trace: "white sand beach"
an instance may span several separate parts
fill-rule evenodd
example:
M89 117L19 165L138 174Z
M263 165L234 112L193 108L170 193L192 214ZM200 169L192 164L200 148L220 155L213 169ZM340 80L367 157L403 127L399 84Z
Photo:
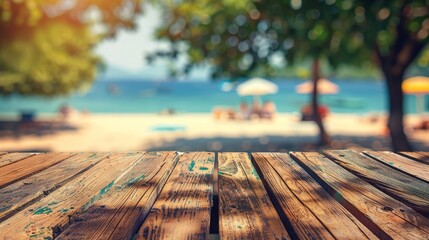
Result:
M0 141L0 151L126 151L151 150L204 151L306 151L319 150L315 144L317 140L317 128L313 122L301 122L297 114L280 114L273 120L254 120L250 121L230 120L215 120L211 114L181 114L166 116L151 114L94 114L92 115L75 115L66 121L49 127L43 131L1 134ZM325 119L326 127L333 140L331 148L338 149L361 149L390 150L389 138L385 136L385 121L383 116L379 115L375 118L368 115L332 114ZM429 151L429 130L412 131L406 130L416 150ZM418 116L413 115L406 118L406 125L409 130L418 120Z

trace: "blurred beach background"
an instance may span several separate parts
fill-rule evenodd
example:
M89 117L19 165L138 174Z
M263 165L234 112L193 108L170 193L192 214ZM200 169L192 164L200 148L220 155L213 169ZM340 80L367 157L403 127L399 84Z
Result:
M147 57L156 51L168 50L169 42L156 39L155 32L162 22L162 9L150 4L145 4L144 13L135 18L136 28L132 31L119 30L114 37L98 44L94 51L103 61L103 67L98 70L93 83L68 94L53 95L8 93L0 97L0 151L138 151L142 150L203 151L312 151L323 149L354 149L391 150L391 142L387 125L388 113L388 95L386 83L380 73L371 68L356 67L346 71L332 71L325 67L321 70L326 77L338 86L339 93L319 96L319 103L329 107L330 113L323 121L331 137L331 143L325 147L318 144L318 127L311 121L301 121L300 110L311 101L311 94L297 94L296 87L311 78L311 65L308 60L289 68L286 74L263 75L263 71L256 74L270 80L278 86L278 93L261 96L261 101L271 100L276 105L277 113L274 119L230 119L226 116L215 116L216 109L227 109L239 113L239 104L244 101L250 104L253 100L252 96L240 96L237 92L237 86L251 77L219 77L212 80L212 64L203 64L185 75L171 74L172 67L183 68L189 59L185 56L171 61L163 59L148 62ZM423 96L423 112L416 107L416 95L404 95L404 129L415 150L429 151L429 130L415 128L429 109L429 96ZM428 67L415 65L407 76L429 74ZM65 106L68 110L66 120L61 111ZM26 123L26 117L35 123Z

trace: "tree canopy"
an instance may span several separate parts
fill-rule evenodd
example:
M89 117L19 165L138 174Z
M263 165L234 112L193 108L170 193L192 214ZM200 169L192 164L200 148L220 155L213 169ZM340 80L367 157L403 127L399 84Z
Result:
M380 47L381 52L385 54L392 45L393 38L397 35L395 25L398 21L398 15L402 2L407 5L409 19L407 25L409 31L422 37L421 42L426 42L423 38L426 34L427 0L407 1L374 1L370 3L364 1L332 0L311 2L298 0L286 1L265 0L261 1L242 0L233 5L230 1L220 1L206 0L204 1L161 1L164 8L164 21L158 32L158 37L170 41L173 45L171 54L157 53L162 56L177 56L178 52L185 52L190 58L190 66L207 62L213 66L214 76L241 76L249 74L257 68L264 67L266 75L270 75L276 67L283 67L285 63L294 63L303 59L319 56L326 60L334 69L340 65L352 65L368 69L374 67L376 45ZM422 66L423 60L417 63ZM223 61L227 56L229 61Z
M24 1L6 0L0 0L0 66L0 94L6 95L13 94L51 96L68 94L76 90L88 87L95 78L97 69L102 63L100 58L94 54L93 49L103 38L113 37L120 28L126 28L131 29L135 27L135 18L141 11L141 0L113 0L109 1L95 0L64 1L60 0L28 0Z

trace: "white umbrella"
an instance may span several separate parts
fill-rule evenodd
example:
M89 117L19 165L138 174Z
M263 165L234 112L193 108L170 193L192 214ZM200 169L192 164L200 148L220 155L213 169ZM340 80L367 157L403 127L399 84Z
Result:
M252 78L239 85L238 84L237 91L240 96L257 96L277 93L278 89L277 85L267 80L260 78Z
M319 94L334 94L338 93L338 86L330 81L326 79L322 78L323 79L319 79L318 84L318 89L317 89ZM296 92L300 94L307 94L312 93L314 87L313 85L313 81L308 81L306 82L301 84L296 87Z

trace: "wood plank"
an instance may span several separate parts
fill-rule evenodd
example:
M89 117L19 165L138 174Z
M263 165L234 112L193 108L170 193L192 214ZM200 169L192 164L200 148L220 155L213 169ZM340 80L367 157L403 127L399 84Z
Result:
M0 157L0 168L4 166L21 160L29 157L35 155L35 153L10 153L8 154L1 154Z
M113 154L103 161L39 201L17 213L0 224L0 239L51 239L58 235L69 223L69 219L76 213L83 212L97 201L103 197L124 174L131 169L133 165L142 158L143 153L130 153L126 154Z
M39 173L10 185L0 190L0 221L1 221L11 216L12 214L47 195L51 192L60 187L84 171L96 164L107 156L107 154L84 153L82 154L77 154Z
M399 200L425 215L429 216L429 183L416 178L412 177L407 174L397 171L377 161L359 154L355 152L347 150L340 150L336 151L325 151L324 154L349 171L356 175L398 200Z
M395 169L427 182L429 182L429 165L416 161L410 160L410 159L394 153L390 152L385 152L367 151L369 152L364 152L364 154L373 158Z
M399 152L399 154L400 154L413 159L420 162L427 164L429 164L429 152Z
M0 172L3 174L0 177L0 188L1 188L18 181L24 178L35 174L56 164L72 156L72 153L47 153L45 154L39 154L31 156L19 161L4 166L0 168Z
M394 199L368 183L339 166L321 154L317 153L304 153L292 152L291 155L299 164L305 168L307 172L327 190L339 202L375 234L381 239L426 239L429 235L429 220L418 213L406 205Z
M375 239L374 235L350 213L333 198L294 161L285 153L253 153L252 156L257 167L262 174L263 180L267 182L267 188L278 206L278 210L283 218L288 220L285 223L290 232L292 239Z
M219 217L220 221L219 232L221 239L290 239L290 238L265 189L262 182L253 166L247 153L219 153L218 157L219 165L219 194L220 200Z
M146 217L177 162L179 156L174 152L165 152L163 153L147 153L144 158L135 165L126 175L116 182L112 189L105 197L89 208L82 214L75 217L76 221L61 234L57 239L131 239L134 233L136 233Z
M186 153L181 156L174 170L146 219L138 232L137 239L207 239L209 234L210 214L213 190L212 179L215 157L214 153L198 152Z

